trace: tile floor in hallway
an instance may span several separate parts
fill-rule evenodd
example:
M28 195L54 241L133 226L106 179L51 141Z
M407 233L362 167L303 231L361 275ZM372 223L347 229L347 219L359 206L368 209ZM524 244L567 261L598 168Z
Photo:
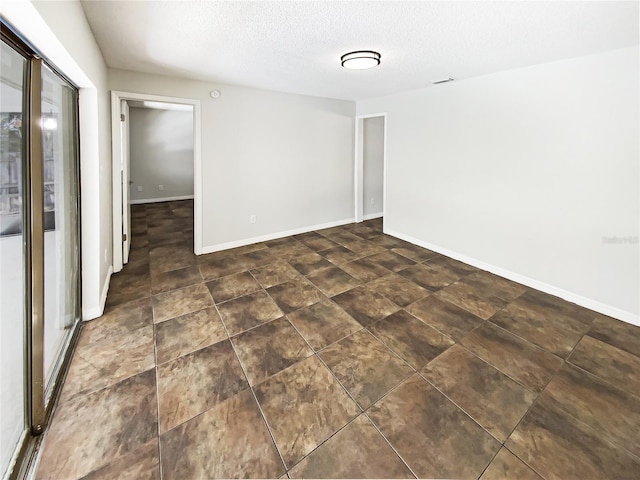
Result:
M197 257L193 254L192 205L187 201L134 206L131 260L122 272L113 275L104 316L84 325L56 410L45 436L37 479L80 479L341 478L622 479L640 478L640 329L383 234L381 220L342 226Z

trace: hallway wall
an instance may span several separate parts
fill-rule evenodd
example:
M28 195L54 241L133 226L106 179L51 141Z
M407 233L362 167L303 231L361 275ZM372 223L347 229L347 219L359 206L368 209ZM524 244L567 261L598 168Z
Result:
M111 69L109 73L109 87L114 90L193 99L199 99L201 103L202 135L202 179L203 249L204 253L249 243L286 232L317 228L324 225L348 222L353 219L353 154L355 102L281 93L243 87L224 85ZM211 98L210 93L214 88L221 92L220 99ZM250 215L256 215L256 224L249 223Z

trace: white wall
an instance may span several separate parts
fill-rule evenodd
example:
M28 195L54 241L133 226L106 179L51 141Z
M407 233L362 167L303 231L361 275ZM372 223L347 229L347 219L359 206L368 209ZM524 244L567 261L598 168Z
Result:
M157 201L165 198L172 198L194 196L194 157L193 112L189 111L165 110L153 108L137 108L131 107L129 112L130 126L130 175L129 180L133 182L130 191L130 201L135 202ZM163 190L159 190L159 185L163 185ZM138 187L142 187L142 192L138 191Z
M383 209L384 151L384 117L372 117L363 119L363 215L370 218L382 215Z
M82 206L82 242L83 314L85 318L93 318L101 315L110 273L112 248L111 233L111 177L109 103L106 66L78 1L55 1L37 2L4 0L0 5L2 13L25 37L80 88L80 142Z
M109 69L109 86L113 90L195 99L201 100L202 142L203 247L205 252L249 242L257 238L324 224L350 220L353 216L353 125L355 102L279 93L243 87L223 85ZM221 98L212 99L209 92L215 89L221 90ZM248 217L254 213L258 222L250 225Z
M434 86L386 97L358 102L357 115L387 111L387 194L385 230L469 261L633 323L638 323L640 285L639 278L639 102L638 47L634 47ZM605 244L603 237L635 237L635 243Z

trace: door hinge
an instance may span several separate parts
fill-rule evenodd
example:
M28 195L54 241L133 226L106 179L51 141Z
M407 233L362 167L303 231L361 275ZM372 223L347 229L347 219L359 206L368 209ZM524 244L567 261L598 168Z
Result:
M121 114L120 117L120 121L123 122L125 121L125 114Z
M126 242L127 240L127 235L128 234L124 233L122 238L123 242Z

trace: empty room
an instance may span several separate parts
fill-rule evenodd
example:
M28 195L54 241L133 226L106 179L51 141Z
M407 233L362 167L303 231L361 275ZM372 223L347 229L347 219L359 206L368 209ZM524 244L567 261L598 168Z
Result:
M4 0L0 4L2 41L0 80L0 473L4 479L42 480L271 478L638 479L640 469L640 1L211 1Z

